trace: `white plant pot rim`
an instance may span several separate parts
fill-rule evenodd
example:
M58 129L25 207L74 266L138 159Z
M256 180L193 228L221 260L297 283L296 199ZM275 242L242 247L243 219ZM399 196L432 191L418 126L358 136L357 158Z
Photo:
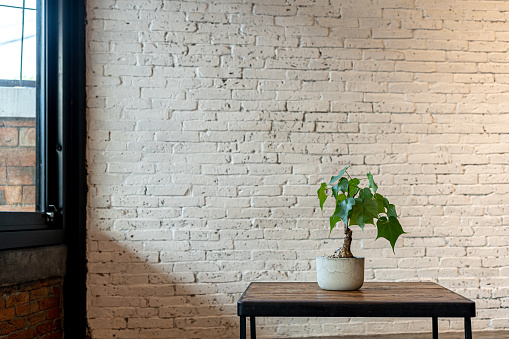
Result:
M339 259L365 259L365 257L360 257L344 258L339 258L328 256L317 256L317 258L327 258L332 260Z

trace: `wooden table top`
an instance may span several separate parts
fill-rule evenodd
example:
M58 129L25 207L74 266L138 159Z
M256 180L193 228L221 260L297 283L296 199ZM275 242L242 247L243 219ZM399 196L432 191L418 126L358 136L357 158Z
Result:
M343 316L354 317L358 316L395 317L475 317L475 303L435 283L403 282L366 282L360 290L354 291L329 291L321 289L316 282L252 282L238 301L238 315L253 316Z

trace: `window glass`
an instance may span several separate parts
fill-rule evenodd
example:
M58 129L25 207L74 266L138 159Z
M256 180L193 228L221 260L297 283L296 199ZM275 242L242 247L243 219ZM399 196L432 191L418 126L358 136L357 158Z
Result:
M0 6L6 6L19 7L23 7L23 0L0 0Z
M36 201L36 113L36 101L37 91L36 83L37 69L37 37L38 27L36 10L22 6L35 5L29 1L11 0L0 0L0 54L2 62L0 64L0 211L35 211Z
M30 10L26 10L25 13L24 24L23 47L22 70L22 80L29 80L36 81L36 62L37 58L36 53L36 11Z
M36 9L37 3L37 1L35 0L25 0L25 8L32 9Z
M19 79L21 62L21 51L23 10L9 7L2 7L0 4L0 54L2 57L2 61L0 64L0 79L14 80Z

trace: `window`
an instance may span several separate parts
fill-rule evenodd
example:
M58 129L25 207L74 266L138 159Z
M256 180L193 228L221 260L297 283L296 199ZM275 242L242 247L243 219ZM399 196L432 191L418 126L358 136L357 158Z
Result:
M1 149L0 154L0 178L0 210L7 211L36 211L36 173L35 169L36 159L36 101L38 90L36 86L38 53L37 48L39 25L37 6L34 0L0 0L0 55L2 59L0 63L0 145Z
M0 187L7 187L7 183L21 187L12 190L23 193L23 197L9 200L16 203L6 207L7 197L0 207L0 250L8 250L65 243L67 247L67 265L64 286L64 333L71 338L84 338L86 331L86 243L85 235L86 195L85 143L86 139L85 92L85 0L0 0L0 63L10 63L8 67L0 67L0 90L15 92L18 97L25 95L31 99L11 100L11 105L24 112L29 111L21 105L35 106L31 116L22 116L11 112L11 117L3 117L0 109L0 126L5 126L1 119L22 120L28 125L33 124L33 130L24 130L21 143L20 130L28 126L17 126L18 135L14 137L14 129L11 136L0 130ZM31 170L32 164L7 151L19 143L36 163ZM9 156L16 166L28 168L12 170L9 174L6 163ZM6 57L7 49L13 56ZM5 31L4 25L13 25ZM5 180L1 173L5 169ZM6 147L2 142L11 144Z
M84 101L84 1L40 0L0 0L0 246L1 250L65 243L76 230L67 226L73 218L83 217L85 184L84 157L85 122Z

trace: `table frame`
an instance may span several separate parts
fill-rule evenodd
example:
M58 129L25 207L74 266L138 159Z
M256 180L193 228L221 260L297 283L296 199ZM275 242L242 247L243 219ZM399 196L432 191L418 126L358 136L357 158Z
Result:
M334 291L335 295L341 297L345 293L349 294L349 300L301 300L295 299L295 293L290 300L285 300L285 293L290 294L283 290L275 297L267 296L263 297L249 295L250 288L263 286L262 284L275 288L279 286L317 286L316 283L269 283L255 282L250 284L238 301L237 306L240 319L240 339L247 339L246 317L250 319L250 335L251 339L256 339L256 317L260 316L269 317L390 317L432 317L432 333L433 339L438 339L438 318L449 318L460 317L464 318L464 325L465 339L472 339L471 317L475 317L475 303L445 288L433 283L384 283L392 287L392 291L396 291L399 284L406 287L408 292L413 285L418 293L419 287L424 286L432 289L429 291L437 291L447 296L451 295L451 301L445 298L425 302L421 300L413 301L390 301L370 300L362 297L363 290L352 292ZM379 286L383 289L382 283L365 283L364 288ZM359 292L359 301L356 301L355 292Z

